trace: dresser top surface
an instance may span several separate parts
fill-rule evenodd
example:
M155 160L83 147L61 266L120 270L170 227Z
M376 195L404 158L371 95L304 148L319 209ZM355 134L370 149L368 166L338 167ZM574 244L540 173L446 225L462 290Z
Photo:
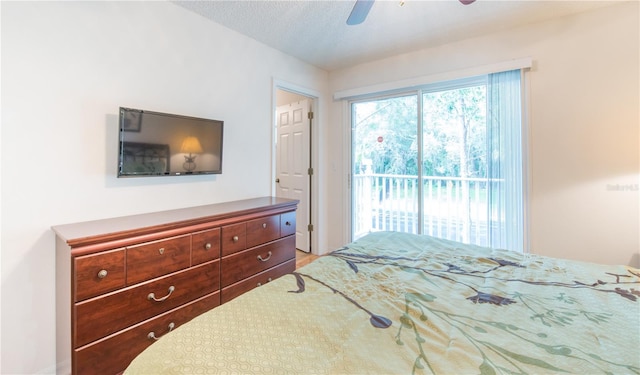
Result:
M177 209L119 217L52 226L52 229L59 237L68 242L77 239L87 238L104 235L111 233L127 232L141 228L149 228L172 224L180 225L181 222L187 225L191 222L199 220L213 220L227 216L255 212L261 210L291 206L293 210L299 201L290 199L273 197L260 197L248 199Z

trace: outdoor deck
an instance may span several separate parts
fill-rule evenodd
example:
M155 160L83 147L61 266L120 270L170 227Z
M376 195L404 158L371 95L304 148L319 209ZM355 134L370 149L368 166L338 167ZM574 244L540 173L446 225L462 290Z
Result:
M439 177L428 176L422 178L423 194L421 198L424 214L420 217L418 208L420 199L418 195L418 176L368 174L366 175L355 175L353 179L354 203L354 238L358 238L370 232L388 230L427 234L452 240L486 246L489 233L489 216L493 222L499 219L490 210L486 191L487 184L500 182L491 182L486 179L474 178Z

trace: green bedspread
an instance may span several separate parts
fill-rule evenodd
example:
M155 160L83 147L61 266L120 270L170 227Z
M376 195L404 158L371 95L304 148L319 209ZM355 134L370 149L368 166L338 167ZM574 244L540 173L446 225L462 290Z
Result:
M134 360L124 374L470 374L517 373L640 374L640 270L622 266L606 266L476 247L430 237L388 232L371 234L296 271L239 297L196 318L163 337Z

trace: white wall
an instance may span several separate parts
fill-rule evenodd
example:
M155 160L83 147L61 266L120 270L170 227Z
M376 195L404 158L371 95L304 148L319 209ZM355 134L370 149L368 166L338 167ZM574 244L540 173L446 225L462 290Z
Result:
M639 2L629 2L574 16L519 28L369 63L330 73L330 92L335 92L453 71L526 57L533 57L534 67L530 74L530 165L531 181L530 204L530 244L532 253L596 262L639 265L639 136L640 97L639 92ZM348 170L345 165L345 139L333 136L325 155L328 168L326 184L328 196L340 197ZM335 101L330 110L330 132L344 134L344 105ZM330 248L342 245L344 222L332 219L329 230ZM331 200L327 209L328 215L336 219L348 201ZM612 190L619 185L627 191Z
M326 92L327 73L249 39L168 2L2 2L2 144L2 150L1 313L2 358L0 374L55 373L55 273L53 225L261 196L271 194L272 80L279 79L322 93ZM117 118L119 106L225 120L224 169L223 175L116 179L118 127Z

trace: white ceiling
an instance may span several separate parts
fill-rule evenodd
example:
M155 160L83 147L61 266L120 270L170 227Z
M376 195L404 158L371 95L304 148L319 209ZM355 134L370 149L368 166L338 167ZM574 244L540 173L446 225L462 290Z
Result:
M511 28L526 24L563 16L613 4L609 2L581 0L564 1L560 0L479 0L469 5L462 5L458 0L406 0L401 7L399 0L377 0L363 24L352 26L345 25L355 1L333 1L316 0L296 1L178 1L174 3L265 44L328 71L347 67L365 62Z

